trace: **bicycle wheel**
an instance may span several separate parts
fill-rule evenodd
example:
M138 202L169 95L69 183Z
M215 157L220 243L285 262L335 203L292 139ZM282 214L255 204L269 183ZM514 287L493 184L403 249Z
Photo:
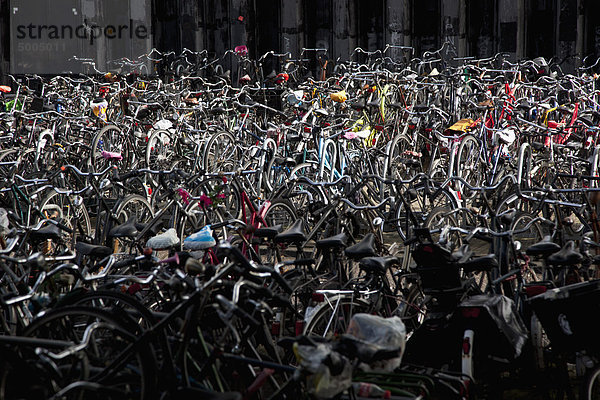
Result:
M455 196L446 188L437 187L433 181L417 182L413 187L406 190L404 196L412 213L416 217L418 224L424 224L426 221L430 212L436 208L444 208L451 210L458 208L458 202ZM403 240L410 236L413 223L409 217L406 207L403 202L398 201L394 220L398 233Z
M135 217L138 223L148 223L154 216L154 211L147 199L137 194L133 194L126 197L117 205L115 213L119 222L120 223L124 223L130 218Z
M92 229L89 215L82 199L78 196L71 196L57 192L52 190L40 204L40 210L45 218L57 220L68 227L73 230L73 234L65 231L61 231L62 240L60 242L70 249L78 238L85 240L92 237ZM58 243L50 243L55 251Z
M421 163L410 156L409 152L413 151L415 152L413 141L407 136L402 134L395 137L390 147L388 155L389 159L388 164L388 176L392 179L409 179L417 173L421 171Z
M290 193L295 194L289 199L294 206L296 210L305 210L308 205L321 201L322 196L319 189L303 181L292 183L293 187ZM301 177L305 177L311 180L315 181L318 173L318 166L316 163L308 162L299 164L292 169L289 175L288 181L293 181ZM312 197L312 202L311 201L311 195Z
M116 204L116 208L114 214L117 219L117 224L122 224L133 218L139 224L145 224L150 222L154 217L154 210L148 201L140 195L133 194L128 196L127 196L120 202ZM126 247L120 239L116 239L112 244L112 246L115 252L119 252L119 249Z
M241 151L237 144L237 141L233 134L223 131L212 136L207 143L204 153L203 161L204 171L209 172L217 173L224 172L229 172L234 171L241 156Z
M519 245L523 251L532 245L542 240L544 236L541 227L539 223L533 223L526 231L513 234L513 242ZM523 230L535 218L533 215L526 213L518 213L512 221L511 230L518 231ZM523 277L525 283L543 280L543 271L538 268L534 268L530 265L525 266L524 264ZM516 263L512 265L520 264L520 259L515 256L509 261Z
M183 250L184 241L187 237L200 230L207 225L226 221L220 208L210 207L204 208L200 206L198 202L193 202L187 207L182 219L179 224L179 233L181 248ZM216 239L217 243L221 240L224 240L228 238L226 226L217 230L213 230L213 235Z
M600 400L600 366L597 366L588 373L584 384L583 391L579 399L582 400Z
M282 225L282 230L285 230L294 223L297 219L296 209L289 200L283 199L276 199L272 201L265 215L265 219L269 226Z
M400 301L398 309L396 313L402 320L404 322L407 332L407 339L423 323L427 311L426 298L420 286L417 282L407 282L406 287L402 290L405 294Z
M481 159L481 146L478 139L472 135L466 135L462 140L459 146L456 157L456 165L455 169L457 176L465 180L470 185L476 187L480 186L484 181L484 171L485 173L484 163ZM470 197L476 193L471 191L459 184L462 192L465 197Z
M346 332L352 316L357 313L371 313L371 308L368 302L361 299L339 296L334 296L317 307L315 311L306 310L306 314L310 312L303 334L309 336L320 336L329 339Z
M528 143L522 143L519 152L517 165L517 184L523 189L530 188L532 184L531 175L532 158L531 147Z
M447 227L459 227L459 224L455 216L449 213L451 210L445 207L437 207L432 209L425 222L425 226L430 229L432 238L434 243L439 242L442 230ZM449 232L448 237L444 238L447 243L447 248L452 251L458 248L462 245L462 239L459 233L455 232Z
M64 297L55 307L76 306L83 306L112 311L110 312L122 318L130 319L137 324L143 329L149 329L157 321L154 316L135 296L116 291L104 290L95 290L95 291L76 293Z
M281 225L283 231L289 228L298 218L294 207L290 201L283 199L276 199L271 204L265 215L265 220L269 226ZM261 247L261 261L268 264L277 262L278 255L276 250L270 246L267 246L266 250Z
M162 130L155 130L148 138L145 156L145 163L148 168L154 170L168 170L173 166L174 150L174 140L172 135L169 131L160 129Z
M91 150L89 163L94 172L102 171L110 165L111 165L111 161L106 160L102 155L103 151L120 154L123 157L121 161L112 161L112 163L117 165L121 168L128 168L130 160L130 150L127 135L123 133L119 127L115 125L107 125L100 130L94 137L92 141L92 150Z
M63 390L70 384L80 380L100 384L93 388L83 385L74 388L68 394L68 398L103 399L121 398L140 399L154 395L154 387L157 378L155 361L150 347L143 342L134 348L128 348L135 340L140 331L137 325L128 323L107 311L81 306L70 306L49 311L34 321L24 331L22 336L44 339L66 340L75 344L83 342L85 332L94 324L98 324L89 334L89 343L74 357L68 357L62 360L54 360L59 371L64 372L54 382L48 397ZM7 393L13 390L11 386L17 382L5 373L2 380L2 392ZM105 368L124 352L124 362L116 364L109 374ZM88 366L88 371L79 368L78 359L84 359ZM48 377L35 377L27 376L28 380L48 379Z

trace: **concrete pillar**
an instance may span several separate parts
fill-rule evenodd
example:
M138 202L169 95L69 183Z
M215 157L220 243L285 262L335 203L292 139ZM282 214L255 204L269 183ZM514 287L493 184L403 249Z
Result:
M566 60L562 66L564 72L575 73L575 68L578 63L575 56L577 52L576 48L579 35L584 34L578 31L579 18L578 17L578 0L558 0L557 14L558 24L557 44L555 53L561 60Z
M526 23L526 19L525 0L516 0L517 6L517 32L516 55L517 59L522 59L525 57L526 49L526 43L525 41L527 29Z
M578 57L576 61L578 67L581 66L581 62L585 54L585 23L584 0L577 0L577 28L576 49L576 53Z
M281 43L280 45L282 53L289 52L292 54L292 58L297 58L299 55L301 50L304 46L304 32L303 28L304 24L303 17L303 0L281 0Z
M343 59L347 59L349 55L350 41L350 33L351 19L355 18L350 13L350 4L353 0L333 0L333 10L332 14L333 30L333 41L332 52L330 49L330 57L334 60L339 58Z
M464 57L468 56L467 41L467 13L466 0L459 0L459 16L458 39L458 57Z
M450 0L442 2L441 17L442 18L441 25L441 43L447 42L451 43L451 46L447 46L443 55L447 59L458 56L459 38L459 33L460 7L461 9L460 3L464 2L464 0Z
M499 42L498 51L509 54L513 60L517 58L517 51L519 39L519 26L518 7L516 3L522 0L498 0L498 20L499 24L498 35Z
M402 17L402 33L404 42L403 45L406 46L410 46L414 47L415 43L414 45L412 38L412 20L413 22L412 13L412 9L410 0L403 1L402 14L401 19Z

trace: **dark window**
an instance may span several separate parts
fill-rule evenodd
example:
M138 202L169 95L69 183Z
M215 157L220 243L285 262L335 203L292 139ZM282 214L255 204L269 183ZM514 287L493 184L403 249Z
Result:
M425 51L436 50L440 47L439 39L440 25L440 4L438 0L413 0L413 14L412 29L415 41L415 49L418 55Z
M548 0L529 0L527 23L527 45L526 52L528 58L543 57L550 58L555 55L555 49L556 21L555 17L556 13L555 5L554 1Z
M467 3L467 24L469 48L469 54L479 58L483 58L492 56L496 53L494 44L495 30L495 0L469 0Z

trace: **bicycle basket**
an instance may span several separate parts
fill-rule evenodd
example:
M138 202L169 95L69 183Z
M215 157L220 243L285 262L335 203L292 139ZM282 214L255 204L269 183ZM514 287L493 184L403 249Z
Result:
M553 347L559 351L570 352L585 350L594 354L600 354L600 344L596 330L591 328L591 324L600 317L600 279L588 282L578 283L559 288L553 289L529 299L529 303L540 321L550 340Z
M459 271L452 259L452 255L450 251L437 244L431 243L421 243L414 248L412 256L416 264L415 271L419 276L424 290L443 290L461 287L461 281Z

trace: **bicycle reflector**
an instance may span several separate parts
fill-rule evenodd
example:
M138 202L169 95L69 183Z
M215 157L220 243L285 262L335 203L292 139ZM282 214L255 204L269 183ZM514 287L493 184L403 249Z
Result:
M481 309L476 307L465 307L467 308L462 308L461 312L463 317L466 318L478 318L481 312Z
M312 300L319 303L325 301L325 295L322 293L313 293L312 296Z
M524 288L527 297L533 297L540 294L544 293L547 291L547 287L542 285L531 285L533 286L528 286Z

